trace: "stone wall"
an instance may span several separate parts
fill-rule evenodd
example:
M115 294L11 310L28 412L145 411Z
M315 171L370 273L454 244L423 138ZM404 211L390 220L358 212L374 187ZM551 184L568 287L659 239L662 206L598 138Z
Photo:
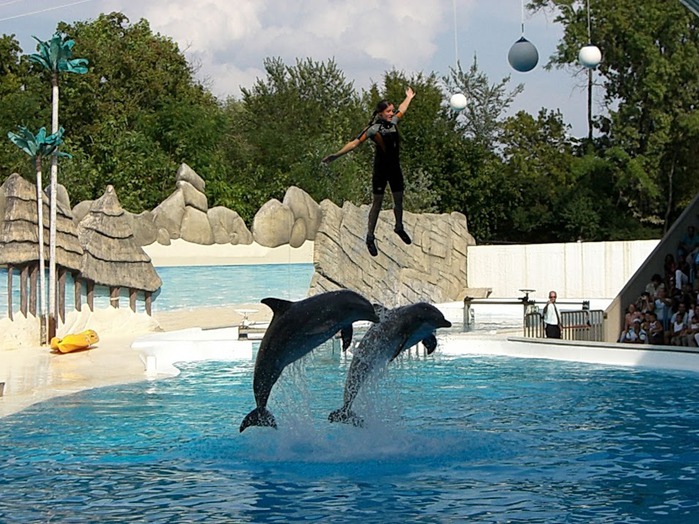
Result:
M467 246L476 244L469 232L464 214L404 214L404 224L413 241L412 245L405 245L394 232L392 210L381 211L376 232L376 240L380 255L372 258L365 247L368 207L345 203L342 208L327 200L318 205L307 193L296 187L289 187L282 202L274 199L263 205L256 214L250 231L236 212L222 207L208 208L204 181L186 164L181 165L176 175L176 190L153 210L135 214L128 213L136 242L143 246L157 243L168 246L173 239L181 239L201 245L224 244L256 244L271 248L287 245L295 248L313 240L315 272L310 289L310 295L340 288L352 289L389 307L420 301L443 302L462 300L465 295L478 296L467 289ZM81 202L73 208L74 219L79 222L89 208L91 202Z
M393 232L394 219L392 210L381 211L376 231L376 242L379 252L378 257L372 257L367 251L365 240L369 206L358 207L346 202L342 208L327 200L321 203L322 219L315 240L314 257L315 271L311 284L311 294L342 288L352 289L372 300L391 307L419 301L444 302L462 300L467 291L467 246L476 244L468 231L466 217L461 213L443 214L404 214L404 225L414 241L408 246Z

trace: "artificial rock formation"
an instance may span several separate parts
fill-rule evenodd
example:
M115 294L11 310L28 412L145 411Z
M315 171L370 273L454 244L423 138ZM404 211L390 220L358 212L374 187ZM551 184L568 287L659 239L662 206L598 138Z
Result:
M370 256L365 246L368 206L358 207L346 202L342 208L327 200L321 203L323 218L315 239L314 254L315 273L312 279L310 295L341 288L353 289L369 299L391 307L422 301L437 303L462 300L467 282L466 265L468 245L475 245L475 241L468 231L466 218L462 213L440 214L404 214L405 227L412 237L412 244L406 246L393 230L393 212L388 210L381 212L376 231L376 241L379 252L377 257Z
M307 193L296 187L292 186L287 190L283 202L274 199L269 201L260 208L254 218L252 229L254 239L257 243L266 247L275 247L288 244L292 247L299 247L307 240L314 240L320 226L322 215L320 207Z
M314 241L315 273L312 280L310 294L341 288L352 289L387 306L396 306L423 300L437 303L461 300L467 295L480 297L467 289L466 260L468 246L476 242L468 232L466 217L461 213L441 214L404 214L405 225L413 240L412 245L405 245L393 231L393 214L391 210L382 211L376 233L379 256L371 257L366 249L365 241L368 206L358 207L346 202L342 208L327 200L319 204L300 188L289 187L282 202L272 198L256 212L250 231L236 211L221 207L208 208L204 181L187 164L181 164L176 176L176 190L152 211L146 211L137 215L125 212L126 219L130 222L135 242L142 246L157 242L166 246L177 237L198 244L256 244L271 248L286 245L296 248L308 241ZM78 223L90 209L91 202L82 202L72 210Z

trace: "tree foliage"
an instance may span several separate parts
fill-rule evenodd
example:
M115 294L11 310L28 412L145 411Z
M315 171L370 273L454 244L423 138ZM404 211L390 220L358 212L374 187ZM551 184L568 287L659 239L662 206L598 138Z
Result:
M604 137L598 145L597 155L615 159L618 172L617 196L636 218L647 224L663 223L667 228L699 189L699 181L696 163L686 161L694 150L698 138L694 124L699 88L699 26L697 17L679 3L662 0L647 0L640 2L629 0L596 0L590 3L590 33L592 42L603 51L603 59L596 74L604 92L606 114L596 117L596 124ZM531 9L549 9L556 13L555 20L565 26L564 36L550 62L554 66L574 65L579 48L588 42L586 3L575 0L536 0L529 3Z
M643 238L658 234L658 225L667 225L699 190L696 162L699 126L695 102L699 93L699 36L696 18L677 2L616 0L591 1L591 40L603 50L603 62L594 73L595 89L604 94L606 109L595 116L595 141L574 138L557 108L542 108L535 116L523 112L507 117L509 107L522 90L522 85L511 86L509 76L493 83L479 70L476 58L466 72L459 65L446 76L392 70L367 89L357 89L332 60L321 62L302 57L290 65L275 57L264 61L264 74L239 97L219 101L196 78L196 72L170 37L154 33L145 19L133 23L122 13L103 15L92 21L58 25L57 32L75 41L76 53L90 62L89 74L61 76L61 122L67 137L61 149L72 154L72 161L61 163L61 183L67 186L74 201L97 198L108 184L114 185L125 208L137 212L155 207L174 190L174 174L183 161L205 179L209 205L223 205L235 210L250 224L259 207L271 198L281 199L289 185L299 186L318 202L327 198L342 206L342 202L369 203L373 150L367 143L328 167L319 161L359 134L368 122L376 103L383 98L399 105L409 84L417 94L400 126L402 166L406 180L405 207L412 212L463 212L478 242L535 242ZM21 125L35 130L50 121L50 99L40 80L43 73L23 53L13 36L0 37L0 130L4 135ZM588 42L586 4L581 0L531 0L528 9L549 9L565 31L548 67L566 67L575 74L585 71L576 64L578 49ZM0 169L4 177L17 170L27 177L34 175L22 154L7 141L0 143ZM446 102L454 91L463 91L470 101L466 110L456 115Z

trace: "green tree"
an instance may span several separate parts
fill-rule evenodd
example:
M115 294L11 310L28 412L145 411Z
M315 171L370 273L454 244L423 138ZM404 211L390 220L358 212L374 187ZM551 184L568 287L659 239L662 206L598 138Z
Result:
M30 73L31 65L27 56L22 54L22 50L18 41L11 35L1 35L0 40L0 132L5 136L16 128L18 124L31 128L37 128L50 117L50 108L42 104L43 100L41 96L40 81L38 77ZM1 141L0 146L0 172L3 177L15 172L20 173L26 177L35 176L21 152L6 141Z
M258 80L251 88L242 89L242 110L237 113L239 121L236 125L235 136L244 137L249 146L247 158L259 176L254 180L265 188L266 194L280 199L287 187L294 185L302 188L318 201L331 196L341 199L347 196L343 188L350 186L344 172L339 181L326 169L320 166L320 159L338 143L358 131L358 117L361 113L360 101L352 85L338 68L334 61L316 62L309 59L297 61L294 66L286 65L279 57L264 61L266 77Z
M465 136L478 142L490 150L494 150L499 142L505 113L524 88L524 84L519 84L508 93L507 86L510 81L510 76L505 77L498 84L491 84L486 74L479 71L476 56L468 71L464 72L459 61L456 69L450 67L450 74L442 79L447 93L463 92L467 98L467 107L457 117Z
M507 120L503 135L503 155L505 160L506 192L511 200L509 218L507 225L508 240L523 242L546 242L570 240L570 231L579 231L584 225L565 222L580 217L578 210L586 205L577 199L575 204L569 204L570 195L576 194L581 188L571 171L574 145L567 135L567 126L563 123L560 112L550 112L542 109L536 118L522 111ZM566 217L562 215L564 207L572 205Z
M92 199L101 195L108 183L115 187L125 208L135 211L156 207L174 188L173 175L181 162L188 162L206 181L221 165L217 150L225 137L220 135L221 111L217 101L194 77L195 72L172 39L152 32L147 21L141 20L133 24L122 13L111 13L90 21L59 25L59 30L72 36L91 65L91 75L65 79L62 91L65 107L62 116L63 125L72 130L70 144L76 160L64 171L64 179L71 184L71 193L81 199Z
M591 3L591 40L602 50L603 59L598 69L608 114L597 118L595 122L605 137L598 145L600 156L610 156L627 164L620 168L625 177L637 176L624 185L626 201L632 206L632 213L646 224L662 223L667 227L699 189L699 172L695 162L687 161L699 137L693 123L699 91L699 33L698 19L678 2L655 0L636 2L629 0L597 0ZM565 26L564 36L550 62L555 66L574 65L579 47L587 42L587 20L583 2L570 0L536 0L529 3L531 9L552 9L556 13L555 20Z

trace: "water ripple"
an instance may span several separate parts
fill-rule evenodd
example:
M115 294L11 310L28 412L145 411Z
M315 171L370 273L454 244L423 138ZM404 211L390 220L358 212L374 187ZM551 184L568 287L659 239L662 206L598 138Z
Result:
M493 357L411 359L398 362L359 399L356 406L369 422L364 429L326 423L327 413L340 406L347 363L325 349L286 371L269 400L280 429L250 428L241 435L236 428L253 403L251 387L252 364L202 363L185 365L178 378L93 390L44 402L0 421L0 521L7 522L145 522L376 522L693 522L699 518L699 400L696 394L699 378L688 374Z

